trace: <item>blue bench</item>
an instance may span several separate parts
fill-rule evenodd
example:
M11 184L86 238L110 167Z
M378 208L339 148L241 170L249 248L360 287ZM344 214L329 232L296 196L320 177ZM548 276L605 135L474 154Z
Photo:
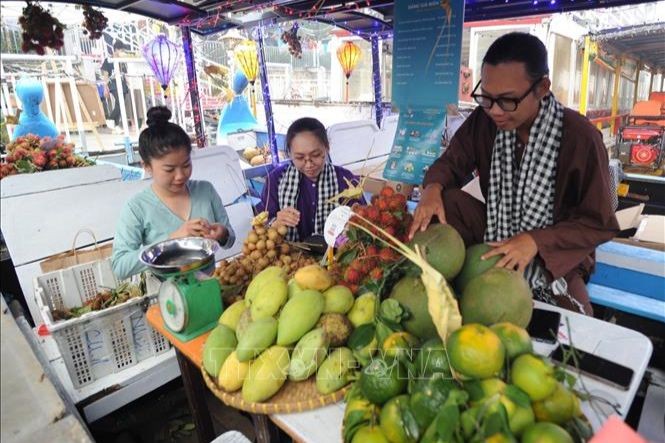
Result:
M588 289L591 301L596 304L665 323L665 252L653 250L641 247L611 241L599 246L596 252L597 258L596 269L589 282Z

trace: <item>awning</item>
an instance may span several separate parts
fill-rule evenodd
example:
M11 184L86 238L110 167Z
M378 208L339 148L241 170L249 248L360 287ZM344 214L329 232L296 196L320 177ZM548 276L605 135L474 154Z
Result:
M605 30L594 35L593 38L612 52L621 55L626 55L639 60L654 70L661 70L665 69L665 23L657 23L653 24L634 26L623 28Z

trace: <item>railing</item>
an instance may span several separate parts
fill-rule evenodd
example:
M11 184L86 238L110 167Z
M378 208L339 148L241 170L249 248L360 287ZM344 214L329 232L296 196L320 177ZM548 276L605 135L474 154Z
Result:
M625 113L614 116L608 116L595 118L588 120L593 124L601 131L609 125L611 135L616 136L619 128L626 123L629 113Z

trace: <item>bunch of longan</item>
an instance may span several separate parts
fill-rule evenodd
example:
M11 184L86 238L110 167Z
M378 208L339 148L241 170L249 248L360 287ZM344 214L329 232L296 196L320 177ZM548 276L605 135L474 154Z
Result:
M288 229L284 226L274 227L266 227L262 225L254 226L243 243L242 255L232 260L222 260L214 272L222 285L247 285L252 277L267 267L273 265L283 267L288 275L301 267L317 262L312 258L307 256L302 252L292 248L284 239Z

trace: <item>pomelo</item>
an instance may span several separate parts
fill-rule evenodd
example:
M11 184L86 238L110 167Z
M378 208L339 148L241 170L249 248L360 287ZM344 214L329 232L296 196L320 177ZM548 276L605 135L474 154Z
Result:
M471 280L463 291L460 303L460 310L464 323L480 323L488 326L501 322L509 322L524 328L529 324L533 309L533 305L531 289L523 276L514 271L503 268L492 268Z
M455 279L455 286L459 294L462 293L468 283L475 277L483 273L493 267L500 260L501 256L497 255L482 261L481 256L490 251L492 247L485 243L481 243L469 247L466 250L464 262L462 269Z
M451 282L463 267L465 255L465 245L460 235L453 227L448 224L432 224L424 231L416 233L411 244L412 248L417 244L425 255L427 262L444 276L447 281Z
M420 278L411 276L405 276L395 284L391 292L390 297L398 301L402 307L408 312L409 318L402 322L405 329L412 334L423 340L431 338L438 337L437 331L428 310L428 300L425 288Z

